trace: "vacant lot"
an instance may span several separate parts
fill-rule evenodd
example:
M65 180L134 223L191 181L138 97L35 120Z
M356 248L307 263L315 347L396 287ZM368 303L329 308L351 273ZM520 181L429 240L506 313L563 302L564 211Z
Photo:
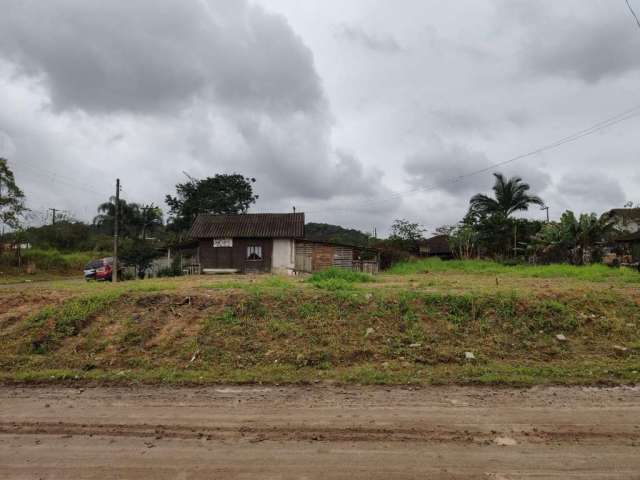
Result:
M205 383L218 382L301 382L332 381L369 384L500 383L517 385L546 383L565 384L628 384L640 381L640 276L637 272L596 267L505 267L490 263L430 261L403 266L375 278L326 274L307 279L264 276L197 277L121 283L117 285L62 281L0 287L0 378L5 382L69 381Z

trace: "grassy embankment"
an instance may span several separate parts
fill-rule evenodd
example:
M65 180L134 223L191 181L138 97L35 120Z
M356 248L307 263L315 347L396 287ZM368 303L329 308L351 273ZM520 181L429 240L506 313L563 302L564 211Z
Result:
M491 266L491 275L482 275L475 265L433 261L396 267L393 274L375 276L329 271L304 280L273 277L194 278L133 282L118 285L94 284L53 285L47 289L0 297L10 311L0 316L0 381L57 381L61 379L85 381L198 383L219 382L296 382L327 381L398 384L461 383L520 384L558 383L565 384L640 383L640 293L631 277L617 269L607 278L573 266L562 271L563 290L548 289L549 282L539 279L540 267L501 271L512 267ZM462 277L485 283L484 288L451 289L448 282ZM494 276L524 275L531 274L526 284L503 281L495 287ZM472 352L475 358L467 359L464 352ZM543 271L543 279L556 277ZM461 267L475 271L460 274ZM415 282L421 275L430 281ZM33 308L23 307L30 300Z

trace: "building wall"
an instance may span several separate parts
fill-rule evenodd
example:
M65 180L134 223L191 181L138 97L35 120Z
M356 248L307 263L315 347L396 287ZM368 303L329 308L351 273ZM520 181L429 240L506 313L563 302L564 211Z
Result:
M295 267L295 241L292 239L273 239L272 270L273 273L288 274L292 274Z
M304 241L297 241L295 244L295 269L299 271L308 272L316 272L333 266L350 269L353 268L354 252L354 248L329 244Z
M312 257L312 271L317 271L325 269L333 266L334 247L330 245L320 244L313 244Z
M239 271L248 273L261 272L267 272L271 271L273 247L273 240L269 238L234 238L232 247L213 247L213 239L201 239L199 252L200 258L200 264L202 269L234 269ZM262 260L247 260L247 246L262 246Z

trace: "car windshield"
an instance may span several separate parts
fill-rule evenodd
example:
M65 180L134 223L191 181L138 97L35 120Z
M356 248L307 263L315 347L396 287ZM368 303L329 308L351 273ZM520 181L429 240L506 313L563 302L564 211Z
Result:
M94 260L90 262L85 266L85 269L94 269L99 268L103 266L103 260Z

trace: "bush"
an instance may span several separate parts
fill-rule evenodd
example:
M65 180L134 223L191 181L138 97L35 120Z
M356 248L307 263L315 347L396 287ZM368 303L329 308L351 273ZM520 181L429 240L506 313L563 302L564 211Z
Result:
M331 267L324 270L312 274L308 281L314 283L324 282L334 280L338 280L349 283L362 283L374 281L373 277L368 274L347 269L335 267Z
M387 243L383 243L376 246L379 250L380 260L380 270L386 270L399 263L406 262L411 259L411 254L407 251L398 248Z
M58 272L64 273L78 271L82 271L83 267L93 259L100 256L90 252L81 252L64 254L54 249L50 250L30 249L21 251L22 266L33 263L38 270ZM17 258L14 251L9 253L5 253L0 256L0 265L7 266L17 267Z
M157 276L160 277L171 277L182 276L183 273L181 267L181 258L177 256L173 258L173 259L170 267L166 267L159 270Z

